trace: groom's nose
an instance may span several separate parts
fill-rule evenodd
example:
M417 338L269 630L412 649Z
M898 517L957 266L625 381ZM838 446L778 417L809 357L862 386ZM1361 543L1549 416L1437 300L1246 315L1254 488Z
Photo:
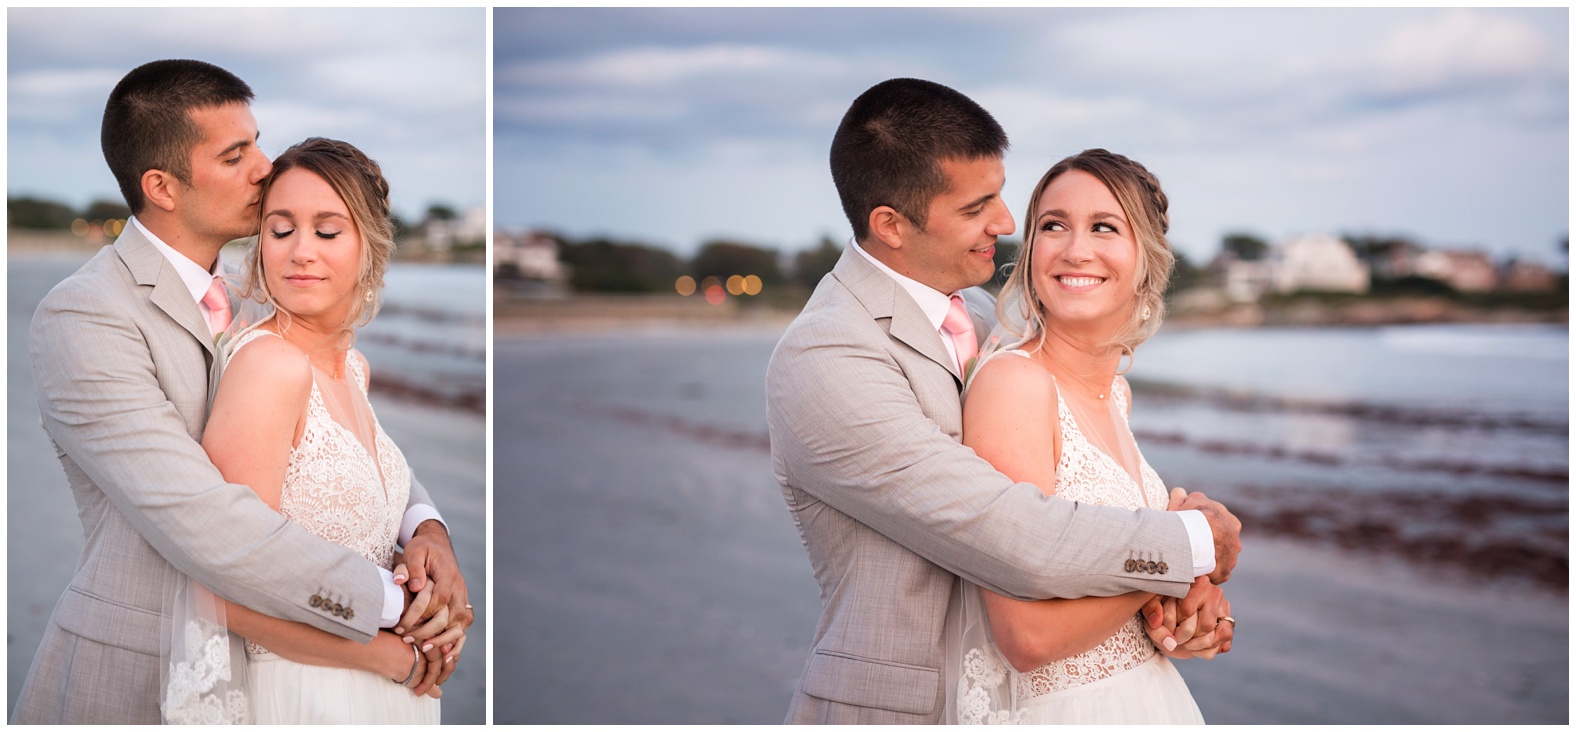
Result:
M1015 230L1015 224L1011 212L1002 198L998 194L989 205L989 214L991 218L986 228L988 235L1001 236L1011 235Z
M251 179L252 184L257 185L271 172L272 164L267 155L259 151L257 157L258 162L254 167Z

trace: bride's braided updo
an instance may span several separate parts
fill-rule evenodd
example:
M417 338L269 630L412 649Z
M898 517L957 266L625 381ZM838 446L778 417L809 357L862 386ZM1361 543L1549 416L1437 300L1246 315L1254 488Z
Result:
M1130 319L1105 346L1121 349L1127 355L1159 329L1165 311L1164 296L1175 261L1175 256L1166 238L1169 228L1168 199L1156 177L1142 165L1126 157L1100 149L1090 149L1060 161L1048 170L1032 191L1024 225L1025 239L998 301L998 318L1025 341L1044 339L1046 331L1042 306L1033 281L1031 260L1037 231L1035 224L1040 197L1053 180L1070 170L1081 170L1098 178L1115 197L1131 227L1138 249L1134 276L1137 301Z
M378 164L350 143L313 136L289 148L274 161L272 171L262 183L261 198L265 203L270 189L284 172L297 168L309 171L323 178L345 203L361 240L360 272L350 315L343 327L348 343L353 342L354 330L370 322L380 309L385 275L394 250L393 228L389 198L389 186ZM272 304L278 312L282 312L264 280L260 241L248 254L241 297Z

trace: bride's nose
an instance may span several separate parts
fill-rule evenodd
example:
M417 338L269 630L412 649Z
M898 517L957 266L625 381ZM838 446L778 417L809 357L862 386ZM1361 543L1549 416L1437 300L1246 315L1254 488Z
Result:
M306 235L298 238L296 245L291 250L290 259L292 263L299 264L308 264L316 261L316 244L312 235Z

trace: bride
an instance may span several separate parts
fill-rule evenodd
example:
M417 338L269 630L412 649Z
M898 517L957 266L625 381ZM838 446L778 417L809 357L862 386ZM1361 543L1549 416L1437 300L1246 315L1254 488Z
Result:
M395 545L410 489L410 473L402 453L382 430L367 400L368 363L352 346L356 329L373 318L393 246L387 184L377 164L348 143L313 137L284 151L261 188L262 231L248 256L243 297L273 306L268 316L233 333L202 445L227 481L252 486L265 503L317 535L353 549L402 578ZM257 723L439 723L439 689L429 685L426 650L439 649L443 665L450 668L463 645L464 625L449 623L447 606L430 607L430 582L412 602L407 618L431 614L431 619L401 636L385 630L365 645L225 602L222 614L230 629L247 639L246 690Z
M1043 176L1034 190L1025 223L1025 242L997 306L1014 346L981 357L964 399L964 442L1009 477L1075 501L1132 508L1167 508L1167 490L1138 450L1128 424L1132 393L1118 367L1159 325L1164 306L1162 299L1174 259L1166 239L1168 202L1156 179L1140 163L1096 148L1060 161ZM969 586L965 587L965 637L952 664L959 683L950 685L958 721L1023 721L1033 723L1203 723L1198 707L1169 658L1212 657L1216 651L1213 629L1217 622L1235 623L1222 596L1219 621L1200 612L1176 627L1174 599L1163 605L1150 593L1026 603ZM1146 627L1139 610L1168 616L1170 635ZM1165 557L1133 557L1129 562L1158 563Z

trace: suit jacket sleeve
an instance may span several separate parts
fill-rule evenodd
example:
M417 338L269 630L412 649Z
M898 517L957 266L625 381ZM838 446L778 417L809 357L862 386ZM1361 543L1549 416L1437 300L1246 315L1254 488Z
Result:
M1139 589L1181 597L1191 584L1191 547L1181 519L1165 512L1086 505L1044 496L1034 485L1012 482L926 416L902 364L884 349L890 339L871 320L855 323L830 317L802 319L784 336L767 372L768 419L780 482L797 487L945 569L1000 594L1021 599L1109 596ZM1177 567L1165 576L1124 572L1126 559L1159 556Z
M172 565L225 598L272 616L305 623L341 636L366 641L376 633L384 600L382 581L374 566L352 550L315 536L265 506L248 487L226 482L188 430L187 423L160 385L145 325L117 310L112 298L79 283L58 287L41 304L31 325L30 345L43 425L58 447L76 462L122 515ZM311 607L310 598L317 594L354 611L349 619Z

